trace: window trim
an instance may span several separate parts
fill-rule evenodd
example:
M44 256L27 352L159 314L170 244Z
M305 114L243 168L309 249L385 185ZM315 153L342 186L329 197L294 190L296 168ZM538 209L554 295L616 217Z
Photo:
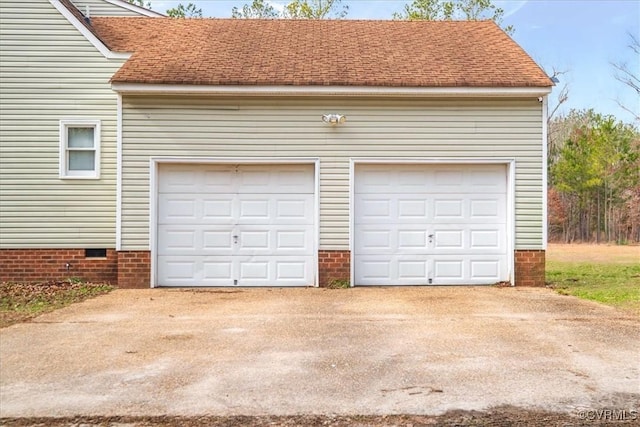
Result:
M59 175L60 179L100 179L100 163L101 121L97 119L64 119L59 121ZM94 128L94 145L93 150L95 154L94 159L94 170L90 171L68 171L68 128Z

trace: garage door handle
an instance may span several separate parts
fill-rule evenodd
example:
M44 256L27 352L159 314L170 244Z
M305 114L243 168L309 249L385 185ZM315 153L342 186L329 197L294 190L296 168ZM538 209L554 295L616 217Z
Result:
M429 239L429 243L433 243L433 236L434 236L433 234L429 234L428 237Z
M239 236L237 235L235 235L233 236L234 244L237 244L238 242L238 238Z

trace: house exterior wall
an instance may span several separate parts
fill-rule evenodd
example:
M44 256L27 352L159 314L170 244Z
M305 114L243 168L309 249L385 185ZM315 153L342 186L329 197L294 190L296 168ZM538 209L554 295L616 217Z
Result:
M0 17L0 108L2 112L0 119L0 248L115 248L116 190L116 122L117 94L111 90L109 80L124 61L106 59L47 0L3 1ZM101 123L101 179L59 179L59 120L70 119L99 119Z
M126 17L128 16L132 17L141 16L140 14L132 10L101 0L71 0L74 5L84 14L88 5L89 9L89 16L122 16Z
M349 232L350 158L497 159L515 159L515 220L516 224L515 249L543 249L542 127L542 105L537 99L487 100L384 100L344 99L340 100L242 99L125 96L123 102L122 250L149 250L149 160L150 156L255 158L318 157L320 161L320 251L349 251ZM331 127L320 120L327 112L347 115L347 123Z

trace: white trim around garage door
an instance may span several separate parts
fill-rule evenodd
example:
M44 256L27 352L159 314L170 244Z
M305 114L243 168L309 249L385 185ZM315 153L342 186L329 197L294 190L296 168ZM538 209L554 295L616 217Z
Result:
M244 158L182 157L150 157L149 184L149 235L151 266L151 288L157 287L157 229L158 211L157 207L158 187L158 170L160 164L210 164L270 165L285 164L314 164L314 241L313 245L315 270L314 286L319 287L318 255L319 245L319 226L320 222L319 189L320 181L319 177L320 163L319 158L294 158L280 157L258 158L248 157Z
M515 243L515 177L516 161L512 158L369 158L364 157L360 158L351 158L349 176L350 182L349 187L349 241L351 270L350 275L350 281L352 288L355 284L355 249L354 240L355 214L355 167L359 164L419 165L476 164L499 165L505 165L507 169L507 252L508 278L512 286L514 285L515 261L514 253Z

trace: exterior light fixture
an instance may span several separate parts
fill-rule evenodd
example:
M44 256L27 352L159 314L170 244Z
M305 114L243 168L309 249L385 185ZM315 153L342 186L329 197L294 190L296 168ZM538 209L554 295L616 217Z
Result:
M323 123L324 122L333 125L342 124L346 122L346 116L338 114L326 114L322 116Z

